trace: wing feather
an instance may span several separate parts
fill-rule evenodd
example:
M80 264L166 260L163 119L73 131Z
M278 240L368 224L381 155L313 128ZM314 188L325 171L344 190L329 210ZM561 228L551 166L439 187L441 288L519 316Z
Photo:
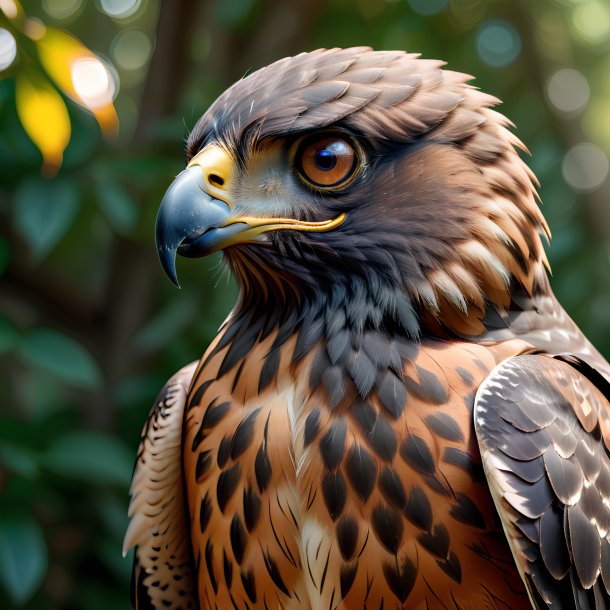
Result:
M194 609L198 607L194 591L194 578L187 518L185 511L182 472L182 424L187 392L198 363L194 362L180 370L166 384L157 398L144 427L131 485L131 500L129 508L130 523L126 532L123 549L124 555L131 547L136 547L132 578L132 605L138 610L179 610Z
M475 428L485 471L495 503L521 575L536 608L569 608L602 610L610 606L610 502L610 454L604 442L603 427L610 411L608 397L575 367L567 361L539 355L513 357L499 364L479 387L475 402Z

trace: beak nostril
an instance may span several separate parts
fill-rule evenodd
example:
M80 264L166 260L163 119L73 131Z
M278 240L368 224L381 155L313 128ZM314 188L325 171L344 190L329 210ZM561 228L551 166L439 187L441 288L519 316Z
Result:
M225 181L222 177L217 174L212 173L208 175L208 182L214 186L221 187L223 186Z

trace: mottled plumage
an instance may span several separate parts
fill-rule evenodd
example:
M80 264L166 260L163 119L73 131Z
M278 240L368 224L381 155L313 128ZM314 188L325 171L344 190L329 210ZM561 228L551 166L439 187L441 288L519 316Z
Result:
M134 601L137 608L393 610L399 608L605 608L610 602L610 368L557 303L548 281L542 240L549 231L536 203L535 179L514 148L524 148L508 128L508 121L490 108L498 101L467 84L470 77L442 69L442 63L407 54L356 49L317 51L282 60L237 82L212 105L193 130L187 145L189 165L164 197L156 230L161 263L175 281L174 255L200 256L222 248L240 284L239 300L200 362L185 368L166 385L146 424L134 477L126 549L135 545Z

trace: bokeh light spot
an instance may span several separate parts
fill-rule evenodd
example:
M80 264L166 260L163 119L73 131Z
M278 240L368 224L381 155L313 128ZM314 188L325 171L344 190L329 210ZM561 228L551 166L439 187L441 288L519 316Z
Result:
M71 71L72 80L75 92L88 107L93 108L98 108L111 103L116 89L115 84L106 66L97 58L78 59L72 64Z
M509 65L518 57L521 50L521 39L518 32L509 22L494 20L484 22L480 27L477 33L476 40L476 45L477 51L482 60L488 65L494 67L504 67Z
M19 13L19 9L16 3L12 0L0 0L0 10L2 10L9 19L15 19Z
M581 72L573 69L563 69L555 72L549 79L547 85L547 93L549 100L554 107L558 110L565 113L575 113L583 109L588 102L590 94L590 89L587 80Z
M47 28L44 24L40 19L33 17L25 19L23 29L24 32L31 40L38 41L42 40L47 32Z
M58 19L67 19L76 13L82 4L82 0L43 0L42 5L44 11L52 17Z
M7 29L0 28L0 71L4 70L11 66L16 57L17 51L16 41L12 34Z
M141 0L99 0L100 2L101 10L109 16L118 19L123 19L131 16L137 11L141 4Z
M607 4L596 1L592 1L575 7L573 14L573 22L578 32L589 42L597 44L606 41L610 35L610 8Z
M575 190L581 192L589 192L597 189L605 180L608 174L609 168L609 164L607 156L598 146L590 142L586 142L575 145L566 154L562 166L562 170L563 176L567 183Z
M128 70L137 70L144 67L150 56L152 51L152 44L150 39L144 32L136 30L132 30L119 33L114 40L112 44L112 56L119 67Z
M408 0L411 7L416 13L426 16L437 14L446 8L449 0Z

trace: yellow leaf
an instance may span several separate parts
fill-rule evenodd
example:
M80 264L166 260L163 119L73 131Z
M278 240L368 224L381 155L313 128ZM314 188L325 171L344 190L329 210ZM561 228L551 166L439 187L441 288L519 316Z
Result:
M61 165L64 151L70 139L71 129L70 120L66 106L61 96L45 78L31 71L18 74L16 82L16 105L19 118L26 132L39 149L43 157L43 173L54 175Z
M40 60L47 73L64 93L82 107L93 113L104 133L115 134L118 128L118 118L112 101L115 87L112 77L106 67L100 59L77 39L65 31L52 27L47 27L43 36L36 40Z

